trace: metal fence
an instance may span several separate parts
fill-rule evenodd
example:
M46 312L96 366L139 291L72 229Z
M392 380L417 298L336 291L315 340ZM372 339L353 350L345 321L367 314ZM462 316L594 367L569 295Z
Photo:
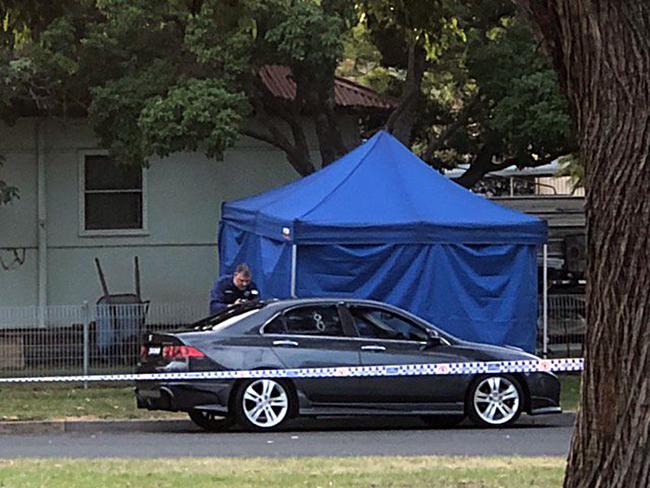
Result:
M163 304L111 305L80 305L37 307L0 307L0 376L33 376L57 374L91 374L132 371L138 360L143 331L173 330L198 320L206 315L206 303L168 303ZM547 356L552 357L576 357L582 355L582 343L586 329L585 316L585 298L578 295L550 295L548 303L548 321ZM540 318L537 344L539 355L543 353L544 336Z
M96 374L106 372L130 372L138 361L143 331L173 330L206 316L206 303L178 303L173 304L99 305L80 305L37 307L0 307L0 376L24 376L52 374Z
M583 357L583 344L587 326L586 321L586 300L584 295L568 294L564 295L548 295L548 315L546 348L544 352L544 334L541 316L538 322L538 335L537 344L538 354L550 357Z

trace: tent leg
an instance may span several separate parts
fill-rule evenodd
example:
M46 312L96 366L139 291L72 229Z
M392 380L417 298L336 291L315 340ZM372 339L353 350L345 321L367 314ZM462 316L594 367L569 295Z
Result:
M542 310L543 318L543 357L547 359L548 353L548 245L544 243L543 248L543 312Z
M297 245L293 244L291 254L291 276L290 293L292 298L296 298L296 275L297 253Z

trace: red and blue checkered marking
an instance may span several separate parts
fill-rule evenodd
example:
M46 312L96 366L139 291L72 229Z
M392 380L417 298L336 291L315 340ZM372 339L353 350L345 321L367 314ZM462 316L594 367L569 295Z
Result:
M559 372L582 371L584 367L584 360L580 358L474 362L438 363L395 365L352 366L313 368L261 370L244 370L188 372L114 374L56 376L14 377L0 378L0 383L87 382L151 381L226 380L257 378L330 378L363 377L422 376L493 374L547 372Z

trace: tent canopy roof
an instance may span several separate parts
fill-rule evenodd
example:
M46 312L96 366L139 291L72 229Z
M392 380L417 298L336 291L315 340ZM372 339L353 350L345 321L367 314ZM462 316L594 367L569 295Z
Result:
M332 164L313 174L284 186L250 198L224 203L222 211L223 222L241 229L274 239L306 244L335 243L473 243L479 244L506 243L532 244L545 242L547 233L545 222L539 218L502 207L456 184L427 165L387 132L379 131L372 138Z

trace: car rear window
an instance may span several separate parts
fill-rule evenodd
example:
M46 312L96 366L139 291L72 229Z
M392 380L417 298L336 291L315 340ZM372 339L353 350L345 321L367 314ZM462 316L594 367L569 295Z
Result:
M216 331L221 331L259 312L259 309L255 309L253 310L249 310L245 312L238 315L232 316L221 322L211 327L211 330Z
M211 330L222 330L258 312L263 308L264 304L256 304L255 306L251 306L232 308L215 315L206 318L196 322L186 329L184 330L192 330L197 331L202 330L206 331Z

